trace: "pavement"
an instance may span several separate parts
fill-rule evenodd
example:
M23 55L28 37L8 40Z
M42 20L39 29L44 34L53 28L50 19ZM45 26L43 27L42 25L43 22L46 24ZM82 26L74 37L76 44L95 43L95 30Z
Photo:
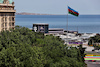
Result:
M86 48L85 53L88 54L94 54L98 55L99 54L100 56L100 52L93 51L91 51L95 48L87 45L84 45L82 46ZM87 65L87 67L100 67L100 61L94 61L96 62L89 61L85 61L85 62Z
M87 65L87 67L100 67L100 62L98 61L94 62L86 61L85 62Z
M84 51L91 51L95 48L90 46L86 45L81 46L87 49Z

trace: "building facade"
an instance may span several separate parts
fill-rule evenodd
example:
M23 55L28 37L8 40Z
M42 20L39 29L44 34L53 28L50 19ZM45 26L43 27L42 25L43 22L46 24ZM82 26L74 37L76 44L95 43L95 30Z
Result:
M6 31L4 30L15 29L15 14L16 10L14 10L14 6L15 8L14 3L12 0L0 0L0 33L2 30Z

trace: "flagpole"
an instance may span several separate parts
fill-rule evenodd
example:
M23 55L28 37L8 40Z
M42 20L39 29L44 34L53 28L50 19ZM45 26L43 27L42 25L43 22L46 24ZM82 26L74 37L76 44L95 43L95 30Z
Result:
M68 4L67 6L67 43L68 41Z
M66 39L67 37L66 41L68 44L69 46L68 37L68 13L72 14L73 15L78 16L80 14L78 12L71 8L67 5L68 10L67 17L67 28L66 26L67 30L67 35Z

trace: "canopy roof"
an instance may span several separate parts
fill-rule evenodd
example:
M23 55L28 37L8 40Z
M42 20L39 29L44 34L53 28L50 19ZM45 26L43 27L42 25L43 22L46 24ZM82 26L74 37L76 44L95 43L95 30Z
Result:
M0 0L0 3L3 3L3 0Z
M14 0L9 0L10 5L13 1Z
M14 0L8 0L9 2L10 5L13 1ZM3 3L4 0L0 0L0 3Z

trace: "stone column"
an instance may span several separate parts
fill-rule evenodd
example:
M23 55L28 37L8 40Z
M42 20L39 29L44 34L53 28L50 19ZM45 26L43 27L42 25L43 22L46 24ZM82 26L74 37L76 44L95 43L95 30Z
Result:
M2 28L1 25L2 27L1 17L0 15L0 33L2 29Z
M9 16L7 16L7 30L9 30Z

